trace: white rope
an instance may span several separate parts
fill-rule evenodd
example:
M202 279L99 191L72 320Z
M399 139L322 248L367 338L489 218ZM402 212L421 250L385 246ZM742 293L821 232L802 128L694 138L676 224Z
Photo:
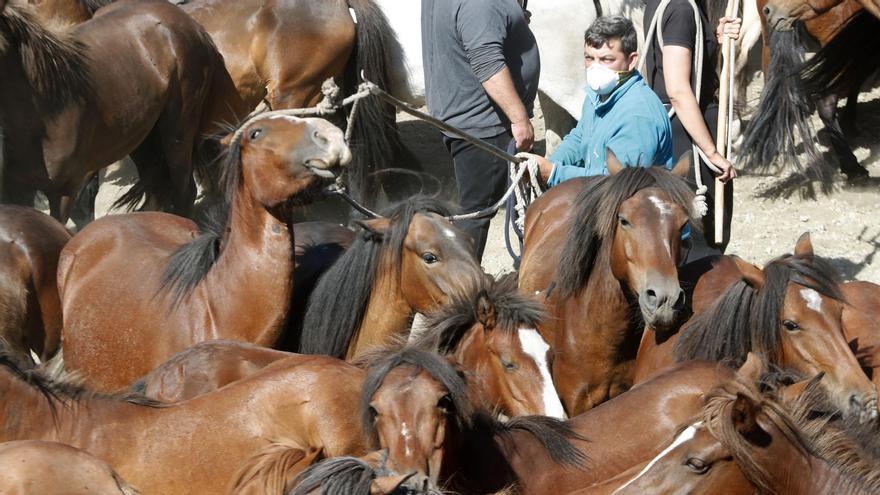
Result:
M699 147L693 144L694 167L695 179L697 187L693 204L694 212L701 217L708 215L708 205L706 199L708 188L703 181L700 163L701 159L715 173L720 174L724 172L711 163ZM696 38L695 42L693 80L694 93L698 104L700 100L704 52L703 27L699 9L694 0L688 0L693 11L696 28ZM640 58L639 71L643 72L647 59L646 55L651 45L651 40L656 30L657 43L661 51L663 47L662 25L657 21L662 19L670 0L661 0L656 10L649 26L648 32L645 38L645 53ZM675 114L675 109L671 105L668 114L670 120Z
M515 209L517 214L516 223L517 228L522 232L524 228L526 210L534 200L541 196L544 192L539 179L539 165L536 159L529 157L522 153L516 155L526 160L517 164L509 162L509 168L512 182L519 185L515 190ZM521 170L526 168L530 178L529 182L519 181L514 181L517 176L522 177Z
M519 213L520 203L520 194L523 194L524 201L531 197L531 193L524 194L519 191L524 174L529 171L532 184L529 186L533 188L537 182L537 162L532 158L527 158L522 152L515 156L519 159L519 163L509 162L508 161L512 179L510 185L503 195L496 203L489 207L482 210L466 214L454 215L446 218L450 221L455 221L468 220L485 217L495 213L513 194L517 194L517 208ZM521 207L523 212L523 218L525 209L529 204L523 203ZM532 190L541 191L539 184L537 189ZM539 196L541 192L538 192L535 197ZM518 166L518 170L514 171Z

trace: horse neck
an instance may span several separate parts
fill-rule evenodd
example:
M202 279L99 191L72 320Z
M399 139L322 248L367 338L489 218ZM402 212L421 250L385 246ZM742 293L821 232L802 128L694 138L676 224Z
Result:
M220 300L221 304L212 304L213 320L219 322L235 321L235 335L224 335L219 333L213 338L234 338L265 346L273 345L281 330L290 303L293 285L292 280L294 264L293 230L287 223L277 218L248 193L248 189L244 183L235 196L228 216L226 234L221 243L221 252L215 265L206 278L207 292ZM217 329L229 328L218 322Z
M816 495L832 493L863 494L876 493L869 489L860 487L856 481L844 474L842 470L832 465L827 461L821 458L811 456L807 461L809 471L797 472L792 472L788 479L793 487L780 487L790 489L792 493L797 493L811 495ZM810 476L803 476L802 472L809 472Z
M406 301L402 292L396 270L392 269L393 260L389 259L387 252L383 252L375 272L377 276L373 284L364 316L349 345L347 359L351 359L372 347L381 346L387 343L388 338L408 332L415 311Z
M4 370L0 370L0 402L0 423L2 427L0 431L0 442L22 439L52 439L56 432L56 426L53 421L54 416L48 399L32 386L13 376ZM57 402L56 407L57 414L60 420L66 413L68 408Z
M625 285L616 278L612 272L610 258L611 245L603 245L600 252L595 261L595 266L586 286L579 297L585 306L595 330L600 331L614 339L619 339L622 343L636 327L630 317L633 311L639 312L637 307L633 309L633 305L638 303L632 301Z

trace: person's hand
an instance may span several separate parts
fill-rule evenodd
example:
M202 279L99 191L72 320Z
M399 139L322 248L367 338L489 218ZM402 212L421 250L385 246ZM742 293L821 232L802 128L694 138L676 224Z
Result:
M534 130L530 120L526 119L520 122L511 124L511 131L516 143L516 148L517 152L524 152L531 151L534 141Z
M725 183L732 179L737 177L737 173L730 161L725 158L720 154L716 151L709 155L707 157L711 163L724 172L718 177L722 183Z
M739 38L741 26L741 19L733 17L723 17L719 19L718 26L716 30L716 36L718 43L722 43L724 36L732 40L736 40Z
M520 156L524 156L528 158L536 160L538 164L538 178L541 183L546 184L553 170L553 163L543 156L531 153L521 153ZM526 172L523 177L528 177L528 172Z

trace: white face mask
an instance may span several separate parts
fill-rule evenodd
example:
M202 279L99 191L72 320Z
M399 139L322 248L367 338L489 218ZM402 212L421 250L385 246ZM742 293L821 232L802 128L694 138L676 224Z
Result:
M610 94L618 84L620 77L619 73L599 63L594 62L586 71L587 83L593 91L602 96Z

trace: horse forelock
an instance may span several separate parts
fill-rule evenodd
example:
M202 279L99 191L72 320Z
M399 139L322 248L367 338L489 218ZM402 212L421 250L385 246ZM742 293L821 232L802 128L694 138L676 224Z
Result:
M692 216L693 193L685 180L678 177L661 167L626 167L615 175L590 178L574 201L571 225L564 245L556 275L559 289L563 297L573 297L585 286L601 253L609 251L616 231L617 217L621 204L641 190L651 187L656 187L668 195L671 201Z
M471 425L474 414L474 408L467 393L465 382L452 365L438 354L411 347L407 347L380 358L370 367L363 386L360 407L361 416L365 437L371 442L376 441L376 433L370 409L373 397L383 384L384 380L391 371L401 366L411 366L416 372L424 371L445 388L449 394L455 409L454 413L454 420L460 429L464 430Z
M479 320L478 309L481 299L485 298L492 307L495 317L495 325L492 330L514 333L521 328L535 328L547 316L541 303L519 292L516 273L510 273L497 280L488 275L481 277L479 283L468 284L466 289L449 294L449 302L426 316L426 328L414 343L415 346L446 354L453 352L463 337Z
M55 33L42 24L30 6L11 2L0 14L0 54L8 55L10 50L16 49L24 75L43 103L42 110L50 115L57 114L70 104L80 104L88 100L94 93L91 78L89 72L90 62L85 45L68 34Z

